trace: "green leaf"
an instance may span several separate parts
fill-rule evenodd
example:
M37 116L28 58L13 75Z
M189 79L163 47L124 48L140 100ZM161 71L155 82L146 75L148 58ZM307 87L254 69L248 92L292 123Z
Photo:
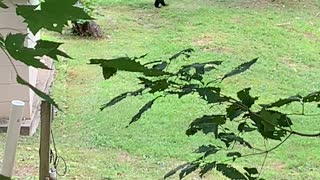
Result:
M117 70L116 68L108 67L102 67L102 71L104 79L108 79L114 75L116 74Z
M118 57L120 58L108 59L90 59L90 64L99 64L103 67L109 67L114 68L118 70L122 70L132 72L143 72L149 70L144 66L142 65L138 62L134 60L129 57Z
M100 109L101 111L106 108L114 105L121 101L127 97L129 93L128 92L124 92L126 93L121 94L118 96L117 96L111 100L111 101L107 103L102 105Z
M237 152L228 152L227 155L227 157L236 157L237 158L242 156L241 153Z
M179 175L180 180L181 179L185 177L191 173L195 171L199 168L200 163L196 162L197 163L192 163L188 165L183 169L181 171Z
M258 170L256 169L258 168L252 168L244 167L243 169L251 175L251 174L255 175L253 174L259 174Z
M223 115L205 115L200 118L195 119L189 126L188 131L187 129L186 133L188 136L193 135L199 131L201 131L205 134L212 133L214 133L217 138L218 132L218 125L220 125L225 124L226 120L225 116Z
M290 127L292 124L291 120L284 114L274 111L263 109L261 111L254 113L250 113L250 119L254 121L255 125L258 129L258 130L263 137L266 138L277 140L281 140L282 137L285 137L286 133L286 131L280 129L279 131L276 126L286 127Z
M6 176L0 174L0 180L11 180L11 178L10 177L6 177Z
M182 85L182 86L180 85L179 91L170 91L167 93L174 94L178 94L179 99L180 98L184 96L194 92L194 90L195 90L200 86L196 84L188 84L186 85Z
M254 122L253 125L257 127L257 128L260 133L263 132L264 128L263 124L262 123L263 119L260 117L259 112L255 113L251 112L253 113L249 113L248 115L250 119Z
M3 3L3 0L0 0L0 7L4 9L7 9L9 7ZM0 178L1 178L1 177L0 176Z
M24 47L24 46L26 35L22 34L11 34L11 33L6 37L5 42L5 46L7 51L10 55L10 56L16 60L21 62L29 66L32 66L36 68L49 69L45 64L41 62L39 58L51 52L52 49L47 49L43 48L39 49L29 48Z
M254 97L250 96L250 94L249 93L251 88L248 88L244 89L238 92L237 95L238 97L245 106L247 106L247 108L250 108L258 98L259 97Z
M138 77L138 78L141 82L138 84L143 84L145 88L148 88L154 84L154 82L153 81L143 77Z
M237 142L242 145L246 146L250 148L252 148L252 146L246 141L242 138L238 136L233 133L219 133L218 135L218 139L219 139L225 143L226 147L229 147L232 142Z
M208 163L207 163L203 166L202 166L200 171L199 174L201 178L208 172L215 168L216 166L216 161Z
M131 72L138 72L142 73L147 76L157 76L168 75L172 75L172 74L167 72L156 69L150 69L139 63L140 62L135 61L136 58L122 57L118 58L112 59L105 60L107 59L92 59L90 60L90 64L99 64L103 69L104 74L106 74L105 77L109 78L113 75L115 74L115 69L118 70L126 71Z
M100 109L101 110L105 109L106 108L114 105L118 103L124 99L129 96L136 96L142 93L142 91L146 89L147 88L141 88L135 91L126 92L117 96L111 100L107 103L102 105Z
M168 88L170 84L168 83L166 79L160 79L162 80L158 80L152 83L154 83L150 88L152 89L148 92L152 93L159 92L157 91L162 91Z
M278 126L278 119L280 118L279 114L272 114L272 113L268 111L263 109L264 110L261 110L259 114L263 120L262 123L264 126L264 130L265 132L270 131L274 131L276 127L277 124Z
M149 53L146 53L142 55L137 57L134 57L131 59L136 60L145 58L148 54Z
M315 92L311 93L304 97L303 98L303 102L320 102L320 91Z
M241 123L239 124L237 129L238 129L239 132L251 132L258 129L254 128L253 128L249 126L246 122Z
M65 25L68 25L68 21L75 21L79 19L88 20L93 19L86 13L85 13L83 9L74 5L79 1L77 0L45 0L40 3L40 5L17 5L16 13L21 16L25 19L24 22L28 24L28 27L33 34L35 34L42 28L53 31L61 33Z
M216 68L216 65L219 65L223 62L221 61L208 61L210 62L200 63L195 63L188 65L182 66L182 69L179 70L177 74L179 74L186 78L187 81L189 81L192 79L194 79L200 81L203 79L203 75L204 73L210 71ZM195 70L195 72L193 71L191 70Z
M289 117L288 118L285 114L275 111L268 110L262 109L259 113L259 114L263 120L262 121L263 127L263 131L261 131L261 133L265 138L276 139L274 140L279 140L286 135L286 132L282 130L277 130L276 128L277 126L284 127L289 127L293 124Z
M19 84L25 85L29 87L33 92L46 101L50 104L57 108L57 109L61 111L61 110L53 99L49 96L40 90L30 84L18 75L17 75L16 79Z
M236 118L238 117L249 109L254 103L258 98L259 97L253 97L249 95L250 88L246 88L238 92L237 95L240 100L240 101L232 103L230 106L226 108L227 116L231 121Z
M265 104L259 105L265 108L279 107L290 104L293 102L300 102L302 98L300 95L295 95L297 96L292 96L284 99L280 99L277 101L269 104Z
M129 125L137 121L141 118L142 114L149 110L152 106L155 100L156 100L160 97L162 96L159 96L155 98L144 105L139 111L131 120L129 124Z
M157 60L155 61L148 62L142 65L144 66L152 64L157 64L155 65L160 64L164 61L160 60Z
M71 58L68 55L58 49L59 47L62 43L53 42L51 41L41 40L37 41L37 45L33 48L29 48L25 47L25 43L26 35L22 34L13 34L9 33L4 41L6 50L10 55L10 56L16 60L21 62L29 66L32 66L36 68L49 69L51 69L45 65L45 64L40 61L41 57L46 56L48 56L55 60L58 60L58 56L62 56L67 58Z
M182 91L178 93L178 97L180 98L193 92L195 91L193 90L198 88L198 85L194 84L189 84L187 85L182 86L181 90Z
M36 45L35 48L36 49L42 49L50 51L45 55L49 57L50 57L55 60L58 60L58 56L59 56L71 59L71 57L62 51L58 49L63 43L54 42L52 41L42 40L38 40Z
M184 72L189 72L192 68L195 69L196 73L197 74L201 74L201 75L208 71L212 71L211 70L216 68L215 65L219 65L223 62L221 61L208 61L210 62L200 63L195 63L188 65L182 66L183 69L179 71Z
M166 79L161 79L154 81L150 80L146 78L140 77L137 78L142 82L139 84L144 84L145 88L149 88L152 89L148 92L153 93L160 91L163 91L169 87L170 83L166 81L168 80Z
M259 114L266 122L262 124L264 124L270 126L270 123L276 126L278 125L282 127L289 127L293 124L290 118L286 115L280 112L270 110L262 109L259 113ZM274 128L275 127L271 128L274 129Z
M244 63L240 65L230 72L224 75L222 79L220 80L223 80L230 77L241 73L249 69L253 64L257 62L258 58L256 58L248 62Z
M175 174L180 170L184 168L190 164L191 163L186 163L181 165L180 165L177 167L171 170L167 173L164 175L164 179L165 179Z
M153 69L157 69L163 71L168 65L168 63L166 62L162 62L159 64L157 64L152 67Z
M239 102L236 102L230 105L230 106L226 108L227 116L231 121L236 118L238 117L246 111L241 110L243 109L241 108L240 107Z
M220 88L208 87L204 87L206 88L197 88L196 90L199 94L201 98L205 100L209 103L217 103L222 101L222 99L220 97Z
M170 61L176 59L182 55L185 55L186 58L189 58L190 57L190 53L191 53L195 50L191 48L187 48L189 49L185 49L175 54L171 57L169 59Z
M231 179L247 179L242 173L235 168L230 165L221 163L220 163L216 165L216 170L220 172L225 176Z
M216 146L210 145L203 145L199 147L197 148L199 149L195 150L195 153L204 153L203 157L207 157L208 156L216 153L221 150L221 148Z

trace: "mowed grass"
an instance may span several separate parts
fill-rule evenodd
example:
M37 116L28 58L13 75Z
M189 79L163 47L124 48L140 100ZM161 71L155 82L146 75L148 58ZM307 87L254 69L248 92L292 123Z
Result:
M166 59L180 50L191 47L197 50L188 61L179 60L173 68L194 62L202 62L212 60L224 60L223 66L218 70L221 74L230 70L243 62L259 57L258 63L249 71L242 75L226 80L222 87L225 92L231 95L246 87L251 87L253 95L261 95L258 103L265 103L284 97L319 90L320 86L319 62L320 36L319 1L278 1L273 3L261 0L254 3L249 1L236 1L192 0L170 1L168 7L156 9L152 6L153 1L143 0L128 1L120 0L97 0L99 14L97 18L104 31L106 39L96 40L74 37L67 32L63 35L44 33L43 38L65 42L62 48L74 58L57 63L57 75L53 89L53 95L65 113L59 113L53 125L59 154L65 158L69 167L68 175L59 179L161 179L165 173L182 163L199 156L191 152L201 145L213 142L212 136L197 135L193 137L186 137L185 131L190 122L204 113L212 113L205 103L195 96L158 100L151 110L144 114L139 121L126 128L131 118L152 96L128 98L117 105L100 112L98 107L121 93L138 88L137 75L121 72L107 81L103 80L100 67L87 64L90 58L109 58L123 56L137 56L148 53L144 61ZM294 137L268 156L262 175L265 179L320 179L320 153L319 138L308 138ZM19 144L17 163L29 171L25 173L18 172L17 176L31 178L37 175L38 148L38 133L35 137L23 138ZM319 131L319 117L299 118L295 122L295 129L306 132ZM257 156L242 160L239 165L260 166L264 156ZM261 137L247 136L253 141L253 145L261 144ZM220 175L213 172L204 179L222 179ZM217 77L209 74L206 79ZM275 142L268 142L270 148ZM311 107L310 112L318 111ZM5 136L1 136L2 143Z

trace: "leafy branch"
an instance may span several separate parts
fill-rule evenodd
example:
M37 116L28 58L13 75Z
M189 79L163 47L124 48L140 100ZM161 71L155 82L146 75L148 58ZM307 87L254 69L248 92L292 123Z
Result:
M145 58L146 55L137 58L123 57L112 59L94 59L90 60L90 64L100 65L105 79L109 79L119 71L124 71L136 73L140 73L138 79L140 84L144 86L135 91L124 93L116 97L104 105L102 109L114 105L127 97L132 95L157 94L158 97L169 98L176 95L180 98L192 94L196 94L211 107L219 107L220 113L205 114L201 117L197 118L191 122L185 133L190 136L200 132L208 135L213 134L215 139L224 143L225 147L213 145L205 145L198 148L197 153L205 153L199 159L179 166L166 174L165 178L171 176L180 170L179 178L183 178L189 174L200 168L200 176L213 169L232 179L259 179L263 167L269 153L275 150L288 140L292 135L296 135L304 137L319 137L320 133L309 134L296 131L292 128L293 122L289 115L290 115L274 109L297 102L303 106L301 115L305 115L304 105L307 103L320 103L320 93L316 91L305 96L297 95L286 98L267 104L261 104L252 108L256 103L259 97L254 97L250 95L250 88L246 88L237 92L236 97L229 96L222 92L220 87L224 80L243 73L250 69L254 64L258 62L258 57L252 60L241 64L231 71L221 76L217 76L216 80L206 83L206 79L204 75L216 70L224 62L220 61L210 61L202 63L194 63L181 66L180 69L169 71L168 67L173 62L191 57L192 49L188 49L181 51L164 61L152 61L142 65L139 61L141 58ZM246 172L243 174L229 164L225 164L227 161L261 154L265 154L265 156L259 173L256 168L243 168ZM270 149L261 150L253 145L242 137L245 133L254 133L257 132L266 140L276 140L281 142ZM220 151L226 151L229 160L219 162L215 161L209 162L205 161L210 155L215 154ZM138 114L131 120L130 124L139 120L142 114L152 107L155 99L150 101L140 109ZM229 152L240 147L248 148L259 152L243 155L239 152ZM232 130L228 122L237 127L237 131ZM238 144L242 146L235 146Z

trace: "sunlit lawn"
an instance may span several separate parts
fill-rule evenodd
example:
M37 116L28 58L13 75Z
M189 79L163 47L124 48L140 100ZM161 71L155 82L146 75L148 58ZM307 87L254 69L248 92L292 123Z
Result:
M319 1L311 1L271 3L262 0L257 3L232 1L194 0L169 1L170 6L160 9L152 8L152 1L124 1L100 0L98 23L102 26L106 38L101 40L83 39L72 36L67 32L63 35L44 33L45 38L65 42L64 48L74 59L60 61L57 65L57 76L53 89L53 95L64 111L56 117L54 130L59 152L67 161L69 172L63 179L161 179L165 173L183 162L198 157L192 152L198 146L212 142L212 136L199 135L187 138L185 131L189 123L194 119L210 111L203 101L195 97L175 98L159 101L136 123L126 128L131 118L151 97L129 98L113 107L100 112L99 106L122 92L137 89L137 81L134 75L120 72L108 81L104 81L99 67L87 65L89 58L108 58L127 55L138 56L147 53L146 61L165 59L176 52L191 47L197 50L187 62L179 61L179 65L197 61L224 60L221 72L227 71L246 61L259 57L258 63L247 73L227 80L222 89L231 95L245 87L252 87L253 95L262 95L258 102L263 103L283 97L319 90L320 84L319 64L320 20L317 15L320 5ZM294 137L268 157L262 175L265 179L320 179L320 155L319 138L309 139ZM33 176L37 174L38 134L34 137L23 138L18 149L18 166L29 166L30 171L20 176ZM297 129L309 132L320 130L317 117L295 120ZM244 165L250 164L260 167L264 156L257 156L239 162ZM213 173L205 179L222 178ZM259 136L254 142L262 141Z

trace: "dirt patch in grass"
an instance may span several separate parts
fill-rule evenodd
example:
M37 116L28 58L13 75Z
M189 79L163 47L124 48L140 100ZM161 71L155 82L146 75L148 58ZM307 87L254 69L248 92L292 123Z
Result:
M314 0L247 0L245 1L234 1L234 3L229 6L232 7L243 8L254 9L258 9L277 8L291 8L298 9L296 8L303 9L309 9L307 10L316 9L318 5L318 2Z
M313 33L309 32L304 32L306 33L303 33L306 38L313 41L318 42L320 42L320 38Z
M212 35L204 35L200 37L193 40L193 46L197 46L198 47L205 52L212 52L221 54L228 53L233 53L234 51L230 48L220 45L215 44L215 39L218 43L219 39L217 37L217 41Z
M103 8L103 11L107 12L108 16L106 17L104 21L108 23L101 23L105 26L107 26L103 28L108 31L122 31L126 30L131 29L131 31L138 31L136 30L142 31L142 29L152 29L150 30L158 29L165 26L168 23L169 19L166 19L161 16L161 11L157 11L157 10L153 8L149 9L135 9L130 7L124 6L123 7L105 8ZM119 16L118 12L127 12Z
M280 59L282 63L286 65L288 67L292 69L296 72L298 72L298 70L300 71L302 69L311 69L315 67L311 64L297 63L292 59L289 57L281 57Z
M244 18L240 16L238 16L233 18L232 17L231 22L239 24L244 24L244 19L243 21Z
M293 27L292 26L291 22L287 22L285 23L277 24L277 26L287 30L289 32L293 32L298 34L311 41L318 42L320 42L320 37L313 33L312 32L300 31ZM313 22L310 21L309 23L313 25Z
M156 11L145 11L137 10L133 13L135 14L133 21L137 23L138 25L143 27L144 28L154 29L158 29L162 27L166 24L166 19L163 19L161 15L160 16L160 12Z
M281 59L282 63L286 64L288 67L294 69L296 71L297 64L290 58L288 57L282 57Z
M118 162L123 163L129 163L127 162L131 163L137 161L137 158L133 157L133 156L126 152L122 152L118 155L117 160Z
M241 3L243 7L250 8L265 8L275 4L274 1L270 0L256 0L252 1L248 1L244 3Z
M18 163L15 167L14 174L14 176L24 178L30 176L32 177L37 176L38 172L38 168L32 165L28 164L19 164L18 166Z
M202 49L206 52L212 52L220 54L230 54L234 52L233 49L226 47L214 47L212 48L208 48Z
M245 1L239 1L234 3L234 6L239 8L243 8L258 9L264 9L272 6L273 7L283 7L284 5L281 1L271 0L249 0Z
M214 40L214 38L210 35L205 35L201 37L193 40L193 45L196 46L201 46L199 47L203 46L207 46L211 44Z
M68 78L68 81L72 81L77 79L79 74L79 72L75 69L69 69L68 72L68 76L67 74Z
M99 77L103 77L98 74L101 72L97 71L93 70L95 69L90 69L90 67L89 66L85 67L69 68L67 71L67 76L66 81L68 84L69 85L89 84L99 80L98 79L97 76Z
M276 171L279 171L280 172L285 170L286 168L285 164L278 162L273 162L275 163L271 163L269 166L270 168Z

